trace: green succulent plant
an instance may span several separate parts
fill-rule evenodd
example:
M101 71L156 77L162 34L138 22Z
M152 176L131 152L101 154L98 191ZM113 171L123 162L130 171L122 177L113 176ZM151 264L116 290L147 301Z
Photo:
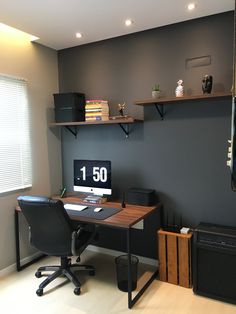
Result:
M159 84L155 84L152 89L154 91L160 91L160 85Z

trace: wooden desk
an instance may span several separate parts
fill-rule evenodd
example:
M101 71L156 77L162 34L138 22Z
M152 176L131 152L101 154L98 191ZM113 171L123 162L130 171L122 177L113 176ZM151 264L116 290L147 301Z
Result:
M131 248L130 244L131 236L131 230L134 225L145 218L156 210L161 209L161 204L159 203L154 206L146 206L128 205L117 213L103 220L99 220L92 218L88 218L70 215L70 219L78 221L88 223L92 223L98 225L104 225L109 226L113 228L123 228L126 232L127 247L128 263L128 307L131 308L137 301L152 282L153 280L157 278L158 271L157 267L149 280L147 281L133 299L132 296L132 289L131 266ZM20 263L20 257L19 234L19 226L18 215L20 211L19 205L15 210L15 219L16 241L17 270L19 271L29 265L29 264L21 266ZM65 203L72 203L87 204L80 199L76 197L70 197L62 198L55 196L54 199L59 199ZM106 207L121 208L121 204L114 202L107 202L101 205L101 207ZM31 264L35 261L31 261L30 264Z

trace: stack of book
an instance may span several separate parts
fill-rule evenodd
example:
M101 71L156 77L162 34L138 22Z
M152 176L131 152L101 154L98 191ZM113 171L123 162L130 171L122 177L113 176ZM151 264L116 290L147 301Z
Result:
M108 101L104 100L88 100L86 101L85 112L85 120L88 121L93 121L100 120L104 121L105 120L109 120L109 110Z

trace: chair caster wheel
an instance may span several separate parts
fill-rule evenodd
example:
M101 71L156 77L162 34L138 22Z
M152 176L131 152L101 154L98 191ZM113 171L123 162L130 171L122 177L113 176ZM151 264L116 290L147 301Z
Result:
M42 276L41 272L39 271L38 270L35 274L36 277L39 278Z
M74 294L76 295L80 295L80 291L81 292L79 287L76 287L74 290Z
M95 270L91 270L90 272L89 270L89 275L91 276L95 276Z
M38 296L42 296L43 294L43 289L38 289L36 292L36 293Z

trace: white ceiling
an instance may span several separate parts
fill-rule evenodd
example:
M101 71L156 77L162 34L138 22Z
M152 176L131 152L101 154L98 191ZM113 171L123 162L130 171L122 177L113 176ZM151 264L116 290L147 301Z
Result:
M127 34L157 27L195 18L233 10L235 1L231 0L174 0L170 1L164 0L0 0L0 22L27 32L40 38L38 42L46 46L53 48L57 50ZM187 12L186 5L190 2L196 2L196 9L191 12ZM127 18L131 18L134 22L131 27L127 28L123 23ZM80 32L84 35L82 39L78 39L74 36L76 32Z

